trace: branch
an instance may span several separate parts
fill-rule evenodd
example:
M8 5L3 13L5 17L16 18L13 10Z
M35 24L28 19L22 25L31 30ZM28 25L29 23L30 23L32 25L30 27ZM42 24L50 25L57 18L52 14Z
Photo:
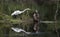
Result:
M59 32L57 30L57 16L58 12L59 0L57 2L57 7L54 18L55 20L55 27L57 35L57 37L59 37Z

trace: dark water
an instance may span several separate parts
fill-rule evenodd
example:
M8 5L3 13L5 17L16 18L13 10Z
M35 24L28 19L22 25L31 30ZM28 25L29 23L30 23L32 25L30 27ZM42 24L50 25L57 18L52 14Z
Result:
M3 28L1 29L0 30L0 37L57 37L57 34L53 32L41 32L41 31L37 33L33 32L30 33L32 34L27 34L20 32L22 33L17 33L12 30L10 29L12 28Z
M48 33L50 32L46 33L48 32L42 32L35 34L37 33L32 33L28 35L24 33L17 33L12 31L8 34L2 34L1 37L57 37L56 34L52 33Z
M31 32L31 34L26 34L22 32L21 33L17 33L12 30L9 28L2 28L4 29L0 29L0 37L57 37L57 34L53 32L38 32L40 33Z

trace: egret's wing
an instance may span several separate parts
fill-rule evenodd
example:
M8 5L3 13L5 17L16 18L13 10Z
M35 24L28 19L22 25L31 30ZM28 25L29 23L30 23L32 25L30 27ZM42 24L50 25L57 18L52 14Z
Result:
M16 15L17 12L15 10L11 15L14 16L12 15Z
M17 15L21 13L19 10L17 10L15 11L10 15Z

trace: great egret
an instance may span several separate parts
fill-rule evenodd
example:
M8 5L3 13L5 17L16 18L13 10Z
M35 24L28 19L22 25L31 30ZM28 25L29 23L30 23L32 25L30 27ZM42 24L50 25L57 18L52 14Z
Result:
M30 34L30 32L26 32L25 30L18 28L11 27L12 30L19 33L19 32L23 32L27 34Z
M11 16L20 14L25 12L26 11L31 9L29 8L24 9L23 11L17 10L12 13Z
M27 34L32 34L30 35L35 34L42 34L40 35L45 34L49 32L40 32L36 33L32 32L26 32L25 30L18 28L11 27L12 30L18 33L21 32L23 32Z

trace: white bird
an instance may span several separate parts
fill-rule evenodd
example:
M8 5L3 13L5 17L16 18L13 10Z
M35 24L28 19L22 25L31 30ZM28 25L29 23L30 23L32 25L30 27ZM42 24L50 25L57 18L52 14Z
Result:
M17 10L12 13L11 16L20 14L25 12L26 11L31 9L29 8L24 9L23 11Z
M20 33L18 32L23 32L27 34L30 34L30 32L26 32L25 30L18 28L11 27L12 31L13 29L14 31Z

